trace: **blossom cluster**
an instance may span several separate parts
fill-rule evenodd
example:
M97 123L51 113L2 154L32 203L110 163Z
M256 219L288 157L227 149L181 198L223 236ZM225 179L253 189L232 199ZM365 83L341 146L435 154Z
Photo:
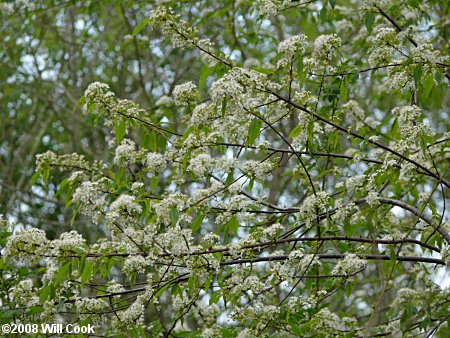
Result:
M302 34L300 35L293 36L281 42L278 47L278 53L283 54L281 58L277 61L277 67L284 67L288 65L292 62L294 58L297 53L300 55L304 53L307 45L308 44L306 35Z
M367 265L367 261L358 257L356 254L354 254L350 253L345 255L344 259L340 260L335 266L332 271L333 276L334 275L347 275L347 276L351 275L360 270L365 268Z

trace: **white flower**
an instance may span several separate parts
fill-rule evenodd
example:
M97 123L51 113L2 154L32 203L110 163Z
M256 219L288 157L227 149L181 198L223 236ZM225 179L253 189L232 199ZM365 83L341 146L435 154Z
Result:
M144 272L145 268L149 265L145 258L143 256L139 255L131 255L133 256L128 256L125 260L124 264L123 271L125 274L130 275L131 273L135 273Z
M101 299L91 298L81 298L76 300L75 304L79 314L81 318L85 319L91 317L93 313L94 314L101 315L102 312L108 307L108 303Z
M271 162L267 161L262 162L253 160L250 160L245 162L242 166L242 171L246 173L247 175L252 176L259 180L263 180L267 179L267 175L272 171L275 169L275 164Z
M277 14L279 10L290 5L291 0L258 0L256 3L259 13L264 17L268 17Z
M296 53L301 54L305 53L305 48L308 44L306 35L302 34L301 35L297 35L289 38L281 42L278 47L278 53L283 54L282 58L277 62L277 67L283 67L289 65L292 61Z
M156 106L169 106L173 104L174 102L174 101L171 97L164 95L160 97L155 103Z
M399 116L399 123L408 125L415 122L419 118L421 114L421 110L419 106L413 105L414 106L409 106L397 107L392 110L392 113Z
M258 0L257 5L258 5L258 9L262 16L266 16L265 17L276 14L279 8L278 4L278 1L270 0Z
M348 190L355 190L359 188L363 187L364 184L366 180L366 175L356 175L351 177L350 177L345 181L345 185Z
M363 12L378 11L378 8L382 8L387 2L387 0L364 0L362 8Z
M74 203L79 203L79 211L84 214L92 217L94 222L94 223L98 224L100 220L102 215L101 210L104 204L101 194L99 190L99 186L98 182L85 181L76 189L73 195L72 199Z
M328 206L328 195L325 191L320 191L315 195L311 195L305 198L303 203L300 208L299 215L302 219L306 219L307 223L309 223L317 217L316 213L324 209Z
M304 106L313 107L315 106L318 100L317 97L313 96L312 95L310 91L298 91L293 95L292 100L295 103L300 106Z
M136 150L136 146L134 142L131 140L127 139L123 139L118 147L117 147L115 152L114 163L120 165L125 165L136 162L138 154Z
M344 259L340 260L335 266L332 271L333 276L334 275L350 275L367 266L367 261L358 257L357 255L353 254L346 254Z
M125 291L125 289L122 285L117 283L115 280L110 280L106 285L107 289L107 292L114 293L119 293Z
M104 100L105 94L109 93L109 85L99 82L95 82L90 84L86 90L85 89L84 95L87 99L92 101L96 103L104 103Z
M433 45L425 43L420 45L416 47L411 50L411 55L414 62L420 63L420 62L433 64L442 63L446 62L448 59L448 57L444 57L440 55L440 51L434 49Z
M341 322L340 324L340 319L335 313L331 313L328 308L324 308L314 315L310 322L310 326L312 331L316 334L321 336L323 335L327 336L334 335L338 332L343 329Z
M53 240L52 242L54 250L58 252L59 251L71 251L76 248L82 247L86 244L86 240L83 238L81 234L74 230L72 230L72 231L61 234L60 239Z
M209 118L214 114L215 109L213 104L209 104L203 103L201 104L196 106L191 116L190 124L193 126L197 127L200 125L207 123Z
M140 182L133 182L132 186L131 187L131 191L135 193L138 193L141 189L145 187L144 183Z
M257 333L253 330L248 328L244 328L246 329L241 330L236 337L237 338L256 338Z
M204 175L212 170L214 167L215 162L214 161L209 154L200 154L193 158L192 158L188 167L188 170L192 171L195 175L200 176Z
M109 208L109 212L121 212L125 211L129 213L135 212L139 213L142 211L142 207L137 203L135 201L136 197L125 194L121 194L114 202L112 202Z
M419 192L419 197L418 202L420 203L424 203L428 202L429 198L430 198L430 194L425 192L421 192L420 194Z
M214 233L210 232L203 237L201 242L204 244L208 245L206 246L211 246L214 244L219 242L221 238L220 236Z
M341 45L341 39L335 34L330 34L328 35L321 35L316 38L314 45L313 56L319 59L324 60L329 59L336 55L338 50Z
M371 48L368 60L370 65L372 66L376 66L382 64L390 62L395 54L393 53L394 49L392 47L384 45L380 45L382 46L376 46L373 48Z
M261 61L255 58L249 58L245 60L243 64L243 67L247 69L252 69L253 67L260 68L261 66Z
M340 33L342 32L346 32L350 31L354 29L352 22L346 19L343 19L335 22L336 30L336 31Z
M154 173L158 173L163 172L166 167L167 163L163 155L155 152L149 152L145 158L143 162L143 163L149 171L149 172Z
M27 306L31 306L35 305L39 303L39 299L36 295L34 291L33 285L33 281L30 279L26 279L21 281L11 289L11 298L18 303L23 304Z
M355 100L351 100L341 106L340 111L344 115L346 119L348 119L353 122L353 123L356 127L356 130L361 129L364 125L365 113L363 109L359 106L358 102L354 101Z
M395 90L399 90L403 92L408 92L413 89L415 85L414 78L408 68L402 67L391 67L387 70L389 78L389 84L390 88Z
M212 83L210 90L211 98L215 101L221 102L224 99L228 97L235 99L243 93L243 88L229 72L221 78Z
M181 105L185 105L189 103L190 102L195 101L199 94L198 93L197 86L192 82L186 82L186 83L179 85L175 86L174 90L173 91L173 97L175 101L175 103Z
M379 196L378 192L371 190L373 191L369 191L368 195L367 193L366 201L369 206L373 207L379 205Z
M23 230L15 232L8 238L6 245L4 249L3 256L8 257L16 257L19 259L24 259L34 261L39 260L43 255L47 254L49 242L44 231L36 228L32 228L28 230Z
M143 317L145 309L144 305L141 301L137 300L127 309L119 313L119 316L123 325L134 325L143 321Z

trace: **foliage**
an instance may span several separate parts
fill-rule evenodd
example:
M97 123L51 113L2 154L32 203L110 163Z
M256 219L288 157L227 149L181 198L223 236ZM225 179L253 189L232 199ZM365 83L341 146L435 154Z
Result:
M69 102L50 99L53 87L33 88L45 107L71 110L70 118L78 122L58 130L60 120L42 126L38 139L48 131L54 146L39 145L40 154L36 156L36 174L18 177L21 182L30 182L41 196L62 200L60 207L36 206L36 200L20 201L30 208L30 218L37 218L40 209L59 220L70 210L65 231L55 231L15 216L18 209L6 210L1 229L2 267L1 289L2 323L18 322L27 323L77 322L94 324L97 334L108 336L240 337L281 336L322 337L401 336L426 335L447 336L450 323L448 273L450 262L450 224L447 207L450 185L448 90L449 75L447 1L383 1L210 1L194 2L163 1L159 4L89 3L0 4L4 13L18 5L27 19L54 15L56 25L69 20L83 38L71 74L80 80L62 78L62 93L68 92ZM5 44L18 44L4 57L22 64L11 66L4 78L21 88L34 73L47 83L55 74L43 75L39 60L60 53L63 43L51 44L41 35L25 38L30 33L12 32ZM31 62L10 54L22 55L23 41L36 41L35 69L24 75ZM10 102L11 115L18 89L11 86L2 99ZM120 12L124 27L113 26L118 19L110 14ZM5 141L10 152L4 159L13 159L12 145Z

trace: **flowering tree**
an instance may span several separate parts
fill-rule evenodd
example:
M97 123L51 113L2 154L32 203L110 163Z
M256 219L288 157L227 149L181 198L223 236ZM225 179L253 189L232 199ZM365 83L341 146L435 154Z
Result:
M116 95L108 84L96 81L88 86L78 105L92 125L110 128L114 136L105 135L111 155L92 161L79 154L59 154L49 151L38 155L33 183L43 187L52 176L58 179L56 195L65 198L66 208L73 208L73 220L81 216L84 224L51 240L42 229L20 226L15 228L2 219L2 322L43 323L61 321L94 324L97 335L200 337L323 336L447 336L450 324L448 270L450 263L450 224L446 206L450 189L449 173L448 92L448 24L442 20L450 9L437 0L423 5L416 1L305 1L262 0L181 5L169 2L161 7L152 6L148 16L135 26L127 40L136 42L147 34L164 33L152 44L162 59L169 46L193 54L202 71L190 81L152 92L158 99L148 107ZM232 33L215 34L210 22L221 22ZM84 238L91 226L104 234L95 241Z

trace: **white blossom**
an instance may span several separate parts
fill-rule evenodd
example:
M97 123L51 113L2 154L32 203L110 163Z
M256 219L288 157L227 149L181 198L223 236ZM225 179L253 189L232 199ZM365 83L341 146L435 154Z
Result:
M366 197L366 201L369 206L373 207L379 205L379 196L378 192L371 190L373 191L369 191Z
M3 252L3 256L8 257L17 257L20 259L30 260L33 262L40 259L43 255L47 254L47 251L49 246L49 242L44 231L36 228L32 228L28 230L22 230L14 232L8 239L5 247Z
M192 82L186 82L186 83L179 85L175 86L174 90L173 91L173 97L175 101L175 103L181 105L185 105L193 101L195 101L199 94L198 93L197 86Z
M92 101L98 104L101 103L105 103L104 98L106 93L109 93L109 85L99 82L95 82L90 84L87 88L84 93L84 95L87 99Z
M95 314L99 315L108 307L108 303L101 299L91 298L85 297L87 298L80 298L76 300L75 304L78 312L81 318L85 319L86 318L93 318Z
M337 54L337 52L341 46L341 39L335 34L331 34L327 35L321 35L316 38L314 45L313 56L321 60L330 59Z
M192 171L194 174L198 176L202 176L209 172L211 172L214 167L215 163L215 162L211 157L209 154L198 154L198 155L191 159L188 168L188 170Z
M333 276L334 275L351 275L356 272L366 267L367 265L367 261L358 257L357 255L351 253L345 255L344 259L340 260L335 266L332 271Z
M317 216L317 212L325 209L328 205L328 198L329 198L327 193L323 191L319 191L315 195L313 194L305 198L300 208L299 214L300 218L305 219L309 223L313 221Z
M128 256L125 260L124 264L123 271L125 274L130 275L131 273L144 272L145 268L149 265L144 257L140 255L131 255L133 256Z
M133 163L137 161L138 153L136 150L136 146L134 142L132 140L128 139L123 139L118 147L117 147L115 152L114 163L120 165L125 165Z
M154 173L158 173L163 172L167 165L167 162L163 155L155 152L149 152L146 156L143 162L144 166L145 165L149 172Z
M134 212L139 213L142 211L142 207L136 202L135 203L136 197L129 195L125 194L121 194L114 202L112 202L109 208L109 212L121 212L126 211L124 212L132 213Z
M308 43L306 35L302 34L301 35L297 35L289 38L281 42L278 47L278 53L283 54L282 59L281 57L277 63L277 67L284 67L290 64L293 60L296 54L303 54Z
M11 289L10 295L13 301L17 302L26 306L33 306L39 304L39 299L36 294L33 285L33 281L30 279L26 279L21 281Z
M53 240L52 243L53 247L56 252L61 251L72 251L77 248L79 248L85 246L86 242L86 241L82 236L81 234L74 230L71 230L73 231L62 233L59 239L57 239Z

